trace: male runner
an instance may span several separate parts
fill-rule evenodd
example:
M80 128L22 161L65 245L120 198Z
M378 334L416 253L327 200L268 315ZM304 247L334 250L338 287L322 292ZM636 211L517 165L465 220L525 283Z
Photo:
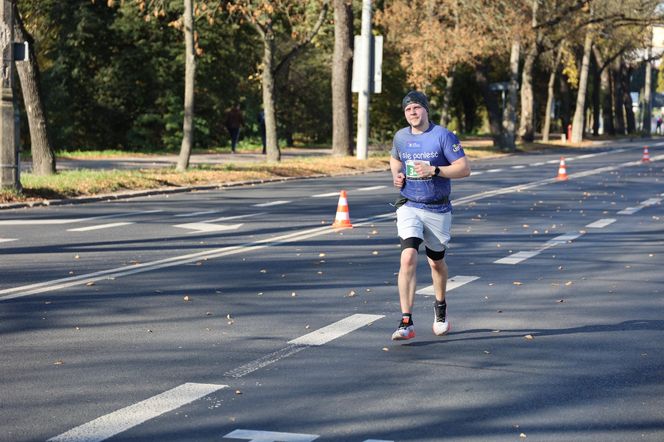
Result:
M402 316L399 326L392 336L392 340L407 340L415 337L412 310L416 286L416 271L419 246L424 242L427 258L430 266L435 295L433 333L439 336L445 335L451 327L447 319L445 294L448 271L444 258L450 235L452 216L452 207L449 199L451 188L450 179L462 178L470 175L470 166L458 138L450 131L429 121L429 105L426 95L417 91L411 91L403 98L402 107L409 126L398 131L394 137L390 163L394 186L401 189L401 197L397 202L397 226L401 247L400 271L398 277L398 286Z

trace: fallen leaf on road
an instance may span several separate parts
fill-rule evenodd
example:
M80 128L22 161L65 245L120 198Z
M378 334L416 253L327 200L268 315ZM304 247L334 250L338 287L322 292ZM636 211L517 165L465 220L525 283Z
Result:
M569 286L573 284L573 281L567 281L565 284L565 286Z
M189 302L191 300L189 296L187 295L185 295L183 299L185 302Z
M241 395L242 393L242 391L240 390L236 390L235 393L237 395Z
M356 292L353 290L352 290L348 292L346 296L349 297L354 297L356 296Z
M525 334L524 339L528 340L532 340L535 338L532 335L528 334L529 335L526 335Z
M388 350L389 352L389 348L385 347L383 347L382 350L383 351L387 352Z
M87 285L85 286L94 286L95 284L95 282L89 282L85 284Z
M519 286L524 284L523 283L519 281L515 281L514 280L513 285Z
M374 251L373 250L372 255L377 255L380 253L378 251Z
M62 365L65 363L61 360L57 360L52 364L57 365Z
M74 256L74 259L80 259L80 257L78 254Z

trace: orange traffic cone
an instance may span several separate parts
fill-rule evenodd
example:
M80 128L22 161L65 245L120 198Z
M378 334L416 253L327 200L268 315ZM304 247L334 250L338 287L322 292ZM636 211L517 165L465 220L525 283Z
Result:
M564 157L561 157L558 173L557 180L566 180L568 179Z
M650 158L649 153L648 146L644 146L643 154L641 162L650 162Z
M349 228L353 227L350 221L348 204L347 201L347 194L345 190L341 190L340 194L336 216L335 220L332 227L336 229Z

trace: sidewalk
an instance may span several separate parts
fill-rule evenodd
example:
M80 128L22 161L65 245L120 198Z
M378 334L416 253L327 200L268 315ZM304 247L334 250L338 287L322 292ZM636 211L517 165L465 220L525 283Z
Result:
M162 168L175 167L178 160L178 154L169 155L148 155L134 156L130 155L106 158L72 159L57 159L56 166L58 170L87 169L123 169ZM236 163L261 162L266 161L266 156L259 153L223 153L219 154L191 154L190 165ZM297 157L306 157L327 156L331 155L331 149L308 149L286 148L281 150L282 159ZM21 162L21 172L27 172L31 171L31 162Z

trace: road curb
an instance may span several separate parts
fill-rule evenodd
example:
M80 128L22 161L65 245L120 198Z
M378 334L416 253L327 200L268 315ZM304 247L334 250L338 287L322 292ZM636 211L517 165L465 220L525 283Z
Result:
M171 194L212 190L226 188L248 186L279 182L320 178L338 176L348 176L387 171L390 168L381 168L355 172L346 172L338 174L318 174L299 177L286 177L252 180L196 186L168 187L125 192L120 192L72 198L20 202L16 203L6 203L0 204L0 210L55 206L72 205L103 201L110 201L157 195Z

